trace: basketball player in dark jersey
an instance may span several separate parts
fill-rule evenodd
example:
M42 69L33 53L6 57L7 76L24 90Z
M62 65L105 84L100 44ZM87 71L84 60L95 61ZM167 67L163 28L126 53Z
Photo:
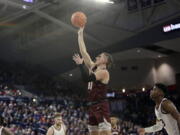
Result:
M120 135L120 126L118 125L119 121L119 119L117 117L113 116L112 115L110 119L111 121L112 131L112 135Z
M88 84L88 96L87 100L89 105L88 111L89 115L89 120L88 127L90 134L91 135L111 135L111 127L109 114L109 104L107 100L106 99L107 89L108 91L107 85L109 81L110 77L108 70L108 69L111 65L113 60L111 55L107 53L102 53L96 57L96 58L95 62L92 61L88 53L87 52L83 37L83 32L84 28L80 28L78 32L78 39L79 47L82 58L77 54L73 55L73 59L80 68L81 73L84 81L89 83ZM86 69L90 70L88 71L90 72L86 72ZM85 65L82 64L84 63Z

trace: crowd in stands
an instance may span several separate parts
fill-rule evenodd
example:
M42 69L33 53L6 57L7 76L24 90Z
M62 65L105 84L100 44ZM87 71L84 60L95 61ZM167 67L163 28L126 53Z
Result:
M81 106L75 106L73 101L71 100L66 100L59 102L54 103L49 101L45 101L31 100L32 99L26 100L21 100L21 101L14 99L16 100L11 100L11 99L4 101L0 101L0 114L3 118L4 116L6 126L10 128L15 135L44 135L49 127L53 124L54 113L57 112L61 112L62 114L64 123L66 124L68 128L67 133L69 135L85 135L87 131L87 115ZM0 100L2 100L1 97Z
M81 95L83 93L81 88L79 88L74 84L70 83L66 80L57 75L48 74L48 72L44 69L40 67L27 68L31 66L29 66L23 67L17 64L18 65L8 65L7 67L7 63L4 63L0 62L2 66L0 68L0 82L1 86L0 87L5 87L7 84L9 88L14 89L14 85L19 85L24 86L26 90L30 91L36 94L44 96L44 95L55 96L53 97L60 95L60 96L70 95L78 92Z
M16 101L17 97L22 97L22 95L18 95L19 91L11 90L1 90L1 97L6 96L5 91L7 92L9 96L15 97L15 100L8 100L4 101L0 98L0 115L4 117L6 122L5 122L8 127L17 135L44 135L49 127L53 124L53 120L54 112L61 112L63 117L64 122L67 126L67 135L88 135L87 123L88 117L84 108L80 102L73 99L64 99L60 101L52 102L54 101L47 101L43 100L41 101L29 99L30 100L17 100ZM142 126L143 127L149 126L155 123L155 119L154 112L153 103L149 102L149 98L148 93L138 93L132 95L124 96L120 99L111 100L111 111L115 114L120 118L119 123L121 135L137 135L137 128ZM154 134L157 135L167 135L164 131Z
M68 127L67 134L70 135L75 135L73 134L80 135L84 135L86 131L86 124L87 118L82 108L76 108L76 109L71 106L65 106L54 104L43 104L21 103L12 102L8 103L4 102L0 102L1 109L0 110L1 114L5 119L6 123L16 135L35 135L38 131L38 135L45 134L48 127L50 127L53 123L53 116L55 111L61 112L63 115L63 119L65 123Z

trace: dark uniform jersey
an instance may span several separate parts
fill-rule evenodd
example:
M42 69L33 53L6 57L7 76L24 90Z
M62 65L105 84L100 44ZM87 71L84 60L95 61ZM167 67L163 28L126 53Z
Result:
M88 101L92 102L93 101L98 101L106 99L106 96L108 89L107 85L100 82L101 81L96 81L94 82L89 82L88 85Z

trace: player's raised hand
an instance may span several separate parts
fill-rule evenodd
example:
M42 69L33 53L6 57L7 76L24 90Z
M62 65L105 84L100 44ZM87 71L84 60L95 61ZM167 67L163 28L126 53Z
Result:
M73 57L73 59L77 65L79 65L83 63L83 59L78 55L80 54L74 54Z
M78 35L82 34L84 30L84 27L80 27L82 28L79 28L78 33Z

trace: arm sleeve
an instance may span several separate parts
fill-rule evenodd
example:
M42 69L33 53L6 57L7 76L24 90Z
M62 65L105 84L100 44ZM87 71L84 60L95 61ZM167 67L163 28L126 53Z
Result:
M95 74L91 73L93 74L89 74L87 68L82 64L79 65L79 66L82 78L84 82L96 81L96 77Z
M150 133L159 131L163 129L164 125L164 122L163 124L162 120L158 121L157 120L156 124L150 127L145 128L145 133Z

